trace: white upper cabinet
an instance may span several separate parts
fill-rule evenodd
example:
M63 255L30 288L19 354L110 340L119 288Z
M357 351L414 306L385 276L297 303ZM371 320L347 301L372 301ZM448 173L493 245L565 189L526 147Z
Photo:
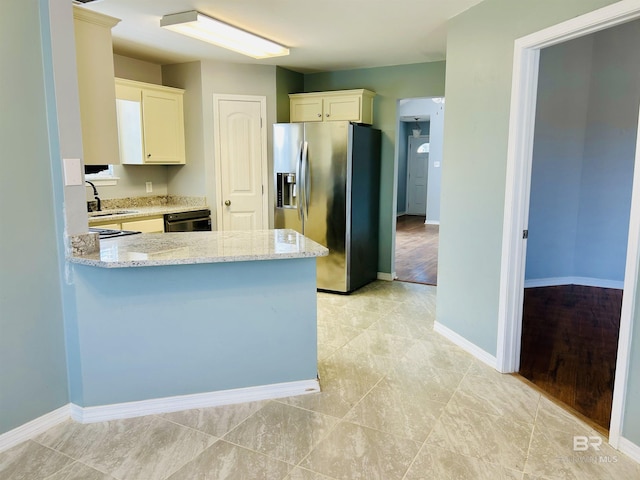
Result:
M350 121L369 125L373 124L373 99L376 93L363 89L351 90L290 94L290 122L297 122Z
M118 133L121 163L126 164L185 164L184 118L183 99L184 90L175 88L122 79L115 80Z
M113 54L111 30L120 20L79 7L73 6L77 69L82 133L84 164L93 165L120 164L119 159L115 100Z

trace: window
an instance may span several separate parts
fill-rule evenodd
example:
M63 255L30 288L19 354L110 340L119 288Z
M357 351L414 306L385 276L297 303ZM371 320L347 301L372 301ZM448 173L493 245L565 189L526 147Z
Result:
M430 144L427 142L422 144L417 148L417 153L429 153Z
M85 180L91 181L97 186L101 186L116 185L119 177L115 176L113 165L85 165Z

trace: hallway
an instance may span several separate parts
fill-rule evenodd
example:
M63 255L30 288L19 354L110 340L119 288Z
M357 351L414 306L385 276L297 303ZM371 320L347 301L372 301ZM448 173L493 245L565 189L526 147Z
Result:
M425 225L425 216L409 215L404 215L397 218L396 231L395 266L397 280L401 281L431 285L437 285L438 257L439 225Z

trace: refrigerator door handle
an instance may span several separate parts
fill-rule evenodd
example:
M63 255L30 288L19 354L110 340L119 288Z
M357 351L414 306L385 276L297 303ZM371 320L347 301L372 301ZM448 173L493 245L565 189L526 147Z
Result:
M303 210L303 206L302 204L303 200L304 189L303 185L301 181L301 175L303 174L302 167L302 160L303 144L301 141L298 151L296 165L296 172L297 196L297 207L298 219L302 220Z
M304 200L305 216L308 217L309 210L310 196L310 178L308 156L308 142L305 141L303 148L302 159L304 171L302 180L304 184L304 190L303 194L304 196Z

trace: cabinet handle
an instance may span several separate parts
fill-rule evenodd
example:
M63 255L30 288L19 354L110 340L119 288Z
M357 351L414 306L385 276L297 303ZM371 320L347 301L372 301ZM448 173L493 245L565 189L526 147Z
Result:
M149 152L147 155L147 158L150 158L151 156L151 155Z
M316 115L320 118L323 116L321 115L323 114L319 113Z
M329 115L327 112L326 117L330 117L330 113Z
M231 201L229 200L227 200L224 202L225 206L229 206L231 205Z

